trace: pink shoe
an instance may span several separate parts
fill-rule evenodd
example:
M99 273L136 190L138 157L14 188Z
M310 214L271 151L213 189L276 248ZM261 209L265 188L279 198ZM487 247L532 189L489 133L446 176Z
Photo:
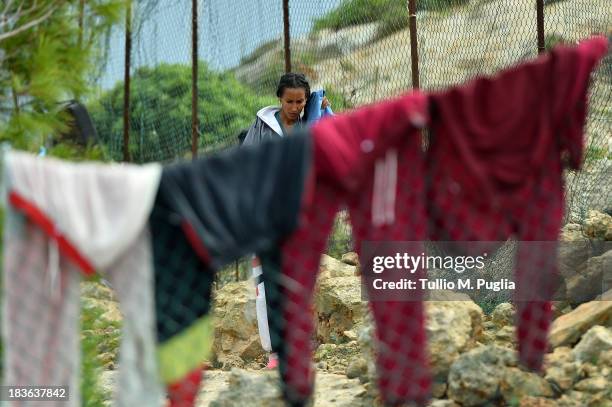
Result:
M278 356L276 353L272 353L269 355L269 359L267 365L266 364L266 369L271 369L269 370L275 369L277 368L279 363L278 360Z

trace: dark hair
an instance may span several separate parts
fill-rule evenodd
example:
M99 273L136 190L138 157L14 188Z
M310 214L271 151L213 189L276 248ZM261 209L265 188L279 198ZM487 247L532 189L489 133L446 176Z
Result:
M283 94L286 88L302 88L305 90L305 94L307 101L310 96L310 86L304 75L300 73L287 73L281 76L277 89L276 95L280 98Z

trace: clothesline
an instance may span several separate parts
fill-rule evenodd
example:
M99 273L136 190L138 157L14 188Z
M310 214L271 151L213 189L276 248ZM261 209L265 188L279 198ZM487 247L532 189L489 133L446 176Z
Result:
M4 319L5 385L47 385L50 378L73 389L70 405L78 405L78 355L78 334L78 284L81 273L100 272L116 289L124 317L119 380L115 398L118 405L156 405L166 392L175 406L193 405L212 342L211 297L215 271L250 252L260 255L264 280L271 293L267 303L272 347L278 350L284 398L293 405L305 405L312 394L314 373L311 364L313 323L309 311L320 260L338 208L346 205L360 255L363 241L455 241L460 248L467 241L503 241L514 235L520 242L557 240L563 213L563 157L568 155L570 168L580 168L589 77L607 50L607 39L598 36L575 47L559 47L549 54L503 71L492 78L477 78L467 84L432 93L414 92L324 120L289 137L220 153L179 165L121 165L86 163L76 164L14 151L4 153L3 180L8 193L3 306ZM380 346L377 356L378 384L385 403L426 402L432 385L427 358L423 303L412 301L371 301ZM551 316L551 282L557 271L552 252L519 245L516 270L518 299L535 289L543 300L517 303L519 359L527 369L541 370ZM48 290L46 276L50 268L59 270L59 295ZM420 129L427 126L434 136L427 150L423 152ZM49 257L49 246L58 245L60 260Z

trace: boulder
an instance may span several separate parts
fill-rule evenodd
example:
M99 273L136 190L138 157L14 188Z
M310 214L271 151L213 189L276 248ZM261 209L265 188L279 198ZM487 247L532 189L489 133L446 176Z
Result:
M478 305L471 301L431 301L426 303L426 327L429 349L430 360L434 376L443 380L447 375L450 367L460 354L474 346L478 338L482 335L484 314Z
M612 216L595 210L590 210L587 215L587 218L584 223L584 231L586 235L592 238L610 241L612 238Z
M587 303L582 304L570 312L558 318L553 322L549 336L550 343L554 347L565 345L572 345L576 343L584 333L585 333L592 327L596 325L601 325L606 326L612 323L612 301L592 301Z
M214 300L215 332L213 347L216 360L222 365L233 366L237 364L227 362L239 362L238 358L246 361L254 359L266 353L261 346L258 332L255 305L255 293L252 281L245 281L228 283L215 292Z
M607 277L612 279L612 249L602 255L590 258L586 262L579 272L567 278L566 283L566 297L569 302L573 304L579 304L596 299L598 296L602 295L602 289L605 285L602 280Z
M487 345L479 347L461 355L455 360L450 369L448 379L448 397L464 406L475 406L484 404L496 398L502 381L507 379L507 367L517 367L517 361L514 351L503 347Z
M563 346L554 349L553 353L547 354L545 357L545 362L544 366L545 370L545 379L557 389L564 391L571 389L575 382L581 377L582 373L580 367L580 363L576 362L571 348Z
M365 315L368 311L367 302L362 299L361 286L361 279L355 275L355 266L348 265L329 256L324 255L321 262L319 279L315 294L314 302L317 315L317 324L316 331L318 340L323 343L340 343L355 339L350 333L356 327L361 324Z
M501 377L500 384L500 391L504 400L510 405L514 402L526 396L543 397L553 397L553 391L548 381L535 373L523 371L517 368L510 367L505 369L505 374Z
M341 259L343 263L354 266L358 268L359 268L360 263L359 262L359 257L357 253L355 252L350 252L344 254Z
M505 326L514 326L515 308L511 303L501 303L495 307L491 315L491 320L497 328L501 328Z
M572 351L573 356L577 361L584 362L590 362L597 365L602 353L612 350L612 330L602 326L594 326L582 336L580 342L576 345Z

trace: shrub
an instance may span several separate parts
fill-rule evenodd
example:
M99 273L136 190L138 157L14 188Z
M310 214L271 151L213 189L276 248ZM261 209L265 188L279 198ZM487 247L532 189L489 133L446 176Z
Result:
M408 19L409 17L406 0L344 0L338 7L314 22L313 31L317 32L323 29L339 30L351 26L375 22L380 22L380 26L376 38L379 39L392 34L408 27ZM470 0L420 0L416 2L418 10L442 11L447 10L453 7L467 4Z
M130 117L130 151L133 162L167 161L182 157L191 149L191 69L189 65L163 64L153 68L142 68L136 71L132 78ZM199 84L198 97L199 101L198 110L199 119L200 149L234 144L239 130L250 125L254 121L255 113L263 106L275 103L275 99L270 96L260 96L248 86L240 82L231 73L219 73L211 71L201 62L198 79ZM123 83L118 83L114 88L106 92L89 107L102 144L108 149L112 159L122 160L123 120Z

